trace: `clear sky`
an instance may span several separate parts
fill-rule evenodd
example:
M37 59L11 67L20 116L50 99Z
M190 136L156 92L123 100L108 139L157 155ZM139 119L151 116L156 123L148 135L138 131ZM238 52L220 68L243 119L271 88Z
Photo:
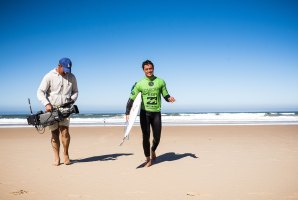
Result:
M36 96L37 89L44 75L58 65L58 60L63 57L70 57L73 63L73 72L77 77L79 89L79 96L77 104L82 112L124 112L132 85L144 76L141 65L144 60L151 59L155 65L155 75L165 80L170 94L176 98L176 103L170 104L163 102L163 111L260 111L265 110L298 111L298 0L237 0L233 1L217 0L152 0L148 1L142 0L104 0L59 1L47 0L36 1L30 0L1 0L0 5L0 53L1 57L0 68L0 112L28 112L27 97L31 98L34 112L43 108Z

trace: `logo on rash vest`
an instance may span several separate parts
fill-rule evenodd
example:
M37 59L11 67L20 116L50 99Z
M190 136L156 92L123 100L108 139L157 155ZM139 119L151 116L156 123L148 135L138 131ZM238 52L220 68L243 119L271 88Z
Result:
M153 83L152 81L148 83L149 86L153 86L154 85L154 81Z
M157 97L147 97L147 104L150 105L156 105L157 103Z

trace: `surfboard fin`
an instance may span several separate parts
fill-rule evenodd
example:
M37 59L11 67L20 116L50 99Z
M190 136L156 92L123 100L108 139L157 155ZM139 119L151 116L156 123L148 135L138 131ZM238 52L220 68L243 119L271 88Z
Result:
M124 136L122 141L119 146L123 146L122 145L124 142L126 138L128 140L129 139L129 135L125 136ZM127 127L128 123L127 121L125 124L125 127L124 132L126 132Z
M126 138L125 136L119 146L123 146L122 145L124 142Z

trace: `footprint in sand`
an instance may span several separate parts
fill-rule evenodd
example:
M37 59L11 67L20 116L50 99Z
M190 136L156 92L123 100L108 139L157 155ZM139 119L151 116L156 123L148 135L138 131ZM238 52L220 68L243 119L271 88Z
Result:
M189 192L185 195L193 197L196 196L200 196L200 194L196 192Z
M194 197L196 199L200 197L206 197L211 196L209 194L205 193L201 194L203 193L193 192L188 192L186 195L189 197Z
M21 195L26 194L29 192L24 190L18 190L20 191L12 192L13 195Z
M187 196L195 196L195 194L189 193L187 193Z

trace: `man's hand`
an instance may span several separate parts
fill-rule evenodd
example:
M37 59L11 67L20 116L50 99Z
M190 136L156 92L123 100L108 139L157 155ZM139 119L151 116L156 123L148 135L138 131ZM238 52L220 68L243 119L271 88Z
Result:
M48 103L45 108L46 112L51 112L52 110L52 105L49 103Z
M168 98L168 101L172 103L176 101L174 97L172 97L172 96Z
M130 121L129 120L129 115L126 115L126 122Z

